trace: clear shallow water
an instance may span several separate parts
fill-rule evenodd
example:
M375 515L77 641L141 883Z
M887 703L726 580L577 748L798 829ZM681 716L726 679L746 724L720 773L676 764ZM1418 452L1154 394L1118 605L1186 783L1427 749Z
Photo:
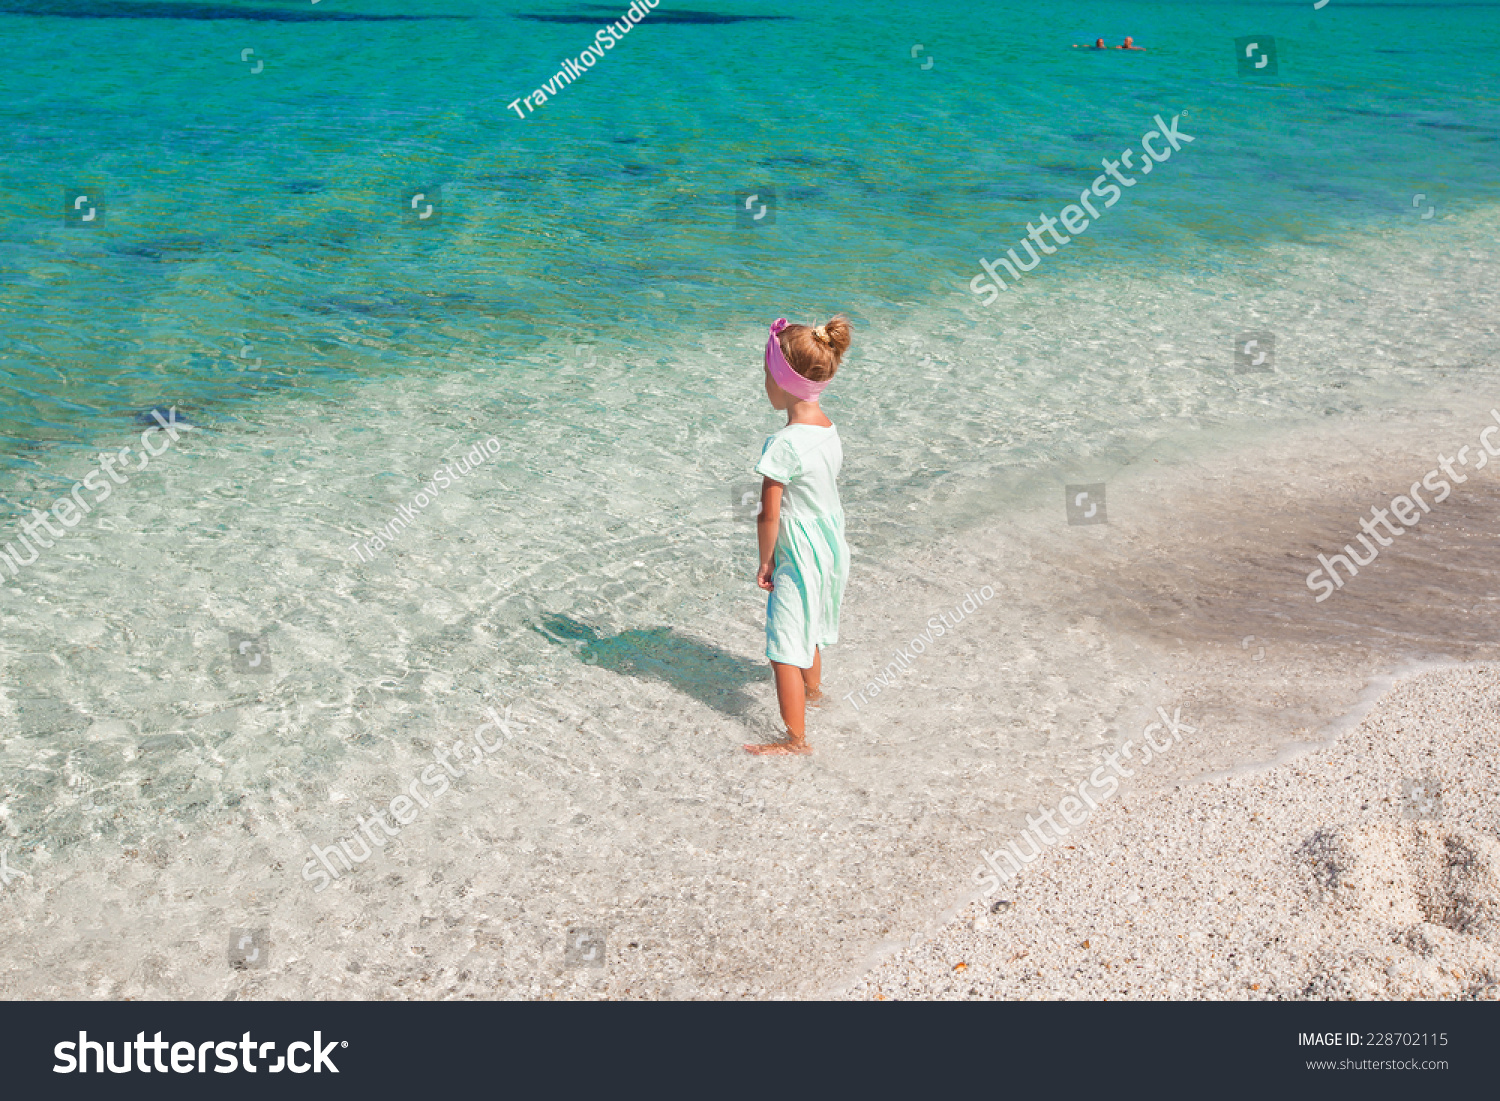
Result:
M1496 8L1340 6L1195 5L948 8L799 7L785 23L648 24L525 122L504 108L587 44L593 25L523 21L496 5L444 4L459 19L336 23L0 15L10 218L0 228L6 532L138 434L141 410L175 402L201 426L0 593L6 834L44 892L19 900L35 971L12 989L200 991L226 979L130 946L160 897L206 943L258 912L296 952L363 912L395 929L425 907L494 914L510 950L488 980L527 993L567 922L593 922L673 942L672 980L638 980L637 991L764 990L786 982L795 952L758 925L768 904L846 927L829 953L854 959L966 877L969 840L1117 734L1161 687L1149 662L1109 625L1078 616L1021 516L1061 487L1243 446L1271 427L1430 406L1495 375L1495 61L1452 45L1494 37ZM842 695L970 588L995 583L1007 599L880 708L819 718L829 757L791 781L740 758L737 744L771 732L749 527L729 507L773 421L758 391L764 320L853 313L857 350L826 405L849 443L844 485L859 584L827 677ZM498 703L526 716L532 735L404 839L396 885L374 868L319 896L298 879L309 841L327 845ZM1162 112L1198 138L1014 291L985 309L965 291L978 259L1012 244L1039 213L1055 213ZM394 517L442 463L492 435L503 447L369 564L349 548ZM48 969L92 916L119 936L77 988ZM1269 31L1284 47L1276 81L1239 78L1230 39ZM1236 374L1229 352L1244 329L1278 333L1275 372ZM103 225L63 228L63 188L103 189ZM734 192L773 187L775 225L738 226ZM1130 33L1151 52L1094 56L1065 46ZM438 225L404 223L406 196L441 195ZM238 637L263 639L269 673L236 668ZM403 14L399 5L323 2L344 14ZM119 879L119 851L148 854L138 880ZM79 914L37 935L65 897ZM372 971L352 993L386 990Z

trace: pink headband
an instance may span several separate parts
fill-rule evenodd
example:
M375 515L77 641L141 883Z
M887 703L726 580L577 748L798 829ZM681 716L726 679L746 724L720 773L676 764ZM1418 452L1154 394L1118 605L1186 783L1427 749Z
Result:
M807 379L796 372L785 359L779 343L779 335L788 324L785 318L776 321L771 327L765 355L766 366L776 384L793 397L805 401L817 401L827 385L827 381L818 382Z

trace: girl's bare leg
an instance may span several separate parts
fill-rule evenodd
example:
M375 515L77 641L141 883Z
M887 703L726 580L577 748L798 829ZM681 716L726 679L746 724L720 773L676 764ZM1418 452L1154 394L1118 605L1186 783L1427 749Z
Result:
M823 695L820 689L821 679L821 667L820 650L815 647L813 663L809 668L801 671L806 700L809 705L817 706L822 700Z
M788 738L786 742L767 745L745 745L746 751L760 755L802 755L812 753L805 739L805 720L806 690L804 678L807 672L795 666L772 661L772 665L780 712L787 729Z

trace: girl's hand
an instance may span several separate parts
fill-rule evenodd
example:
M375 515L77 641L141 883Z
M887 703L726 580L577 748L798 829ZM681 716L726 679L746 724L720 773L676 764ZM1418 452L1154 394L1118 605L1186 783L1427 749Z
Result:
M756 577L757 584L764 591L773 591L774 585L772 578L776 554L776 544L784 485L766 477L762 482L762 504L757 523L757 539L760 562Z

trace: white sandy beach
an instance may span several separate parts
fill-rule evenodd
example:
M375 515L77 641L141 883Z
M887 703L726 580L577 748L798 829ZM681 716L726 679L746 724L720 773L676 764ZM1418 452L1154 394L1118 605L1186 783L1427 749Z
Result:
M1474 664L1424 672L1398 680L1363 718L1343 724L1331 744L1262 770L1123 796L982 901L972 902L949 924L871 970L846 995L856 999L1500 999L1500 740L1500 665Z
M1491 332L1465 318L1497 316L1490 218L1451 242L1434 240L1421 268L1383 236L1361 242L1348 273L1312 249L1284 249L1286 279L1242 294L1281 315L1280 375L1234 374L1219 300L1129 279L1069 309L1067 354L1099 363L1062 384L1074 419L996 414L1056 367L1059 330L1015 328L933 351L928 380L968 395L950 436L924 442L909 430L914 388L895 331L872 337L837 418L853 446L843 487L856 557L840 634L824 665L829 704L808 721L814 757L769 764L739 748L777 733L749 527L725 506L753 460L763 409L683 436L665 406L634 389L627 357L546 377L631 413L606 435L556 432L475 375L370 384L362 418L330 421L290 399L251 426L228 424L183 441L144 492L111 499L110 527L80 528L1 600L0 764L14 780L0 807L11 880L0 893L0 995L12 998L810 998L846 989L878 954L923 934L969 898L980 859L1165 707L1199 729L1135 782L1160 788L1275 758L1355 707L1364 684L1412 661L1498 662L1500 463L1477 464L1500 394ZM433 765L435 751L471 735L490 709L510 707L524 733L475 764L398 838L319 893L307 863ZM1467 446L1469 477L1326 603L1304 583L1317 558L1354 540L1360 516ZM387 520L440 456L495 435L509 450L451 489L399 545L364 563L348 549L354 533ZM986 586L996 594L874 695L868 688L937 616ZM617 476L617 453L650 453L669 440L675 472L714 452L721 464L691 480ZM1064 485L1107 483L1108 523L1068 524ZM1148 382L1164 372L1202 383L1191 398L1154 405ZM1401 333L1410 302L1453 321L1420 342ZM230 638L265 637L269 669L237 671ZM247 929L264 939L263 966L240 970L225 956ZM603 943L602 966L572 966L564 946L582 931ZM1368 375L1357 410L1322 403L1356 381L1357 357ZM382 494L372 502L362 452L379 439ZM287 507L339 506L319 525L287 525ZM1280 832L1311 833L1280 816L1260 835L1269 861ZM1290 394L1317 414L1256 418ZM722 351L723 386L759 385ZM1152 414L1121 439L1111 434L1123 408ZM1281 936L1300 918L1267 914L1262 941ZM122 578L153 599L120 604Z

